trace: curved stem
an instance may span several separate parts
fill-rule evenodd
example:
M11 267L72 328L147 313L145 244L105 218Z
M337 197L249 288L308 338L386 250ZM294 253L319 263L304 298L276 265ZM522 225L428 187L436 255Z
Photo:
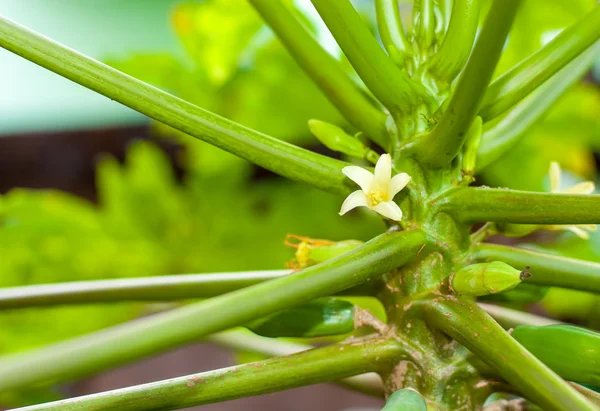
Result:
M480 308L473 302L451 297L432 301L427 307L426 316L431 323L465 346L487 363L498 371L501 376L532 400L545 409L550 410L562 411L597 410L594 405L525 349Z
M383 148L387 148L389 144L389 137L386 130L386 115L374 105L350 78L335 59L325 51L284 4L282 0L250 0L250 2L276 34L301 67L320 88L332 103L337 107L348 122L358 129L363 131L378 144Z
M394 340L378 338L358 341L351 344L338 344L277 358L196 374L99 393L65 400L17 409L21 411L70 411L81 410L160 411L180 409L198 405L207 404L274 392L307 385L331 381L366 372L377 371L391 367L402 351L400 345Z
M416 33L415 39L421 48L421 56L425 56L433 43L435 34L435 25L434 4L433 0L420 0L420 7L418 23L418 29Z
M437 212L447 212L459 220L466 223L485 222L528 224L600 224L600 195L567 194L532 192L505 189L475 188L458 188L450 191L433 202L432 206L437 208Z
M471 52L479 21L480 7L480 0L454 0L448 30L438 51L432 58L429 64L430 70L434 76L449 83L457 76L464 66Z
M600 39L600 6L597 5L593 10L577 22L565 29L551 41L534 54L525 59L493 82L488 88L479 114L486 122L506 111L516 104L582 53Z
M212 113L138 80L2 17L0 17L0 46L58 74L185 133L223 149L290 179L307 183L324 190L347 195L352 187L341 171L347 163L314 153L250 129Z
M206 340L235 350L242 350L255 352L269 356L283 356L309 350L315 348L309 345L300 344L278 339L262 337L246 330L241 329L239 330L233 330L211 335ZM382 398L384 394L381 378L375 373L368 373L345 378L336 382L337 383L348 388L373 396Z
M377 20L380 36L384 46L395 63L400 66L404 66L404 54L411 52L411 46L406 37L401 19L399 7L397 0L376 0L375 3Z
M557 324L563 324L560 321L535 315L525 312L504 307L485 303L478 303L479 306L492 317L502 326L507 329L515 327L519 325L526 325L543 326Z
M186 299L208 298L223 294L290 274L291 270L272 270L266 271L172 275L150 277L127 278L34 285L6 288L0 288L0 310L41 306L48 306L72 304L86 304L131 301L174 301Z
M345 254L320 264L289 275L173 310L31 351L16 354L0 359L0 391L40 382L46 383L78 377L151 355L198 339L204 336L254 320L284 309L299 305L314 299L332 294L366 281L402 265L412 259L425 242L424 235L419 231L386 233Z
M526 265L531 267L532 276L525 279L526 282L547 286L556 286L590 292L600 293L600 263L596 263L524 249L491 244L481 244L474 249L474 258L483 261L501 261L516 267Z
M311 0L315 7L358 74L372 92L390 111L393 115L410 110L421 103L428 93L423 86L413 81L404 74L385 53L353 7L349 0Z
M569 90L569 88L583 77L595 60L600 52L600 42L571 62L558 73L536 90L527 98L518 104L495 124L482 135L480 146L476 162L478 173L498 159L507 151L513 147L549 110L556 101Z
M460 151L468 134L469 129L478 112L486 90L501 54L505 42L521 0L505 0L493 2L490 10L465 68L462 73L455 90L440 120L430 133L417 140L412 147L406 147L420 160L433 167L440 167L450 162Z

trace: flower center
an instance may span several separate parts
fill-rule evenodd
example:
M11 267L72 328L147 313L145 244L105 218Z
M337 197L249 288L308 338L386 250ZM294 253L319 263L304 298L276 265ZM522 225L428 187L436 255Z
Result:
M369 192L368 197L373 207L376 206L381 203L387 201L387 196L385 192L379 189L375 190L373 190Z

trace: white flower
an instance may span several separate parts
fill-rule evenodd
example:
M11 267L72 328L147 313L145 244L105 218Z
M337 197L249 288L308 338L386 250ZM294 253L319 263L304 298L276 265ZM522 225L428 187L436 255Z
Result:
M361 189L350 194L343 203L339 214L342 215L359 206L363 206L375 211L388 219L395 221L401 221L402 217L402 212L400 208L393 200L394 196L404 188L412 178L406 173L397 174L392 178L392 169L391 158L389 154L382 154L376 164L374 174L358 166L351 166L345 167L342 171L347 177L359 185Z
M552 193L574 194L591 194L595 189L594 183L590 181L585 181L563 190L560 189L561 175L561 169L558 163L552 162L550 165L550 171L549 171L551 190ZM595 231L598 226L589 224L591 225L554 225L547 227L553 230L568 230L574 233L582 239L589 239L589 235L587 231Z

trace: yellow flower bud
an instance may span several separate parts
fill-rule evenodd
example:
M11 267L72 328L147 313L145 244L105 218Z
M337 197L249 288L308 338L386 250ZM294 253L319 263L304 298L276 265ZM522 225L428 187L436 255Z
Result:
M338 256L347 252L363 244L363 242L358 240L347 240L336 242L328 240L316 239L292 234L288 234L284 243L285 245L296 249L295 258L286 264L290 268L299 269L314 265Z

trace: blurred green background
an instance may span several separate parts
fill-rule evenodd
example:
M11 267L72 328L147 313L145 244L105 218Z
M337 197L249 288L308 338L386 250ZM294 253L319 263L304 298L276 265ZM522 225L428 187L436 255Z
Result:
M181 134L0 49L0 191L0 287L66 281L188 273L282 268L293 252L282 245L286 234L292 233L333 240L370 238L385 227L369 213L354 213L344 218L337 217L340 198L282 179L218 149ZM310 136L306 120L316 118L345 126L341 117L308 79L244 0L209 0L203 1L145 0L0 0L3 14L69 46L219 114L263 132L322 153L333 155ZM557 103L549 114L510 152L479 175L476 183L544 192L549 189L548 170L550 161L558 161L568 173L567 181L596 180L600 146L600 73L596 64L596 78L592 72ZM98 306L7 311L0 314L0 354L24 350L131 319L147 312L142 304L115 304ZM594 0L528 0L519 14L498 71L504 71L534 51L595 4ZM600 327L600 298L583 293L554 289L534 309L590 326ZM568 233L541 233L523 240L526 246L600 262L600 232L586 242ZM300 14L331 53L343 57L305 1L295 1ZM372 1L356 2L373 28ZM16 403L36 401L32 393L4 400Z

